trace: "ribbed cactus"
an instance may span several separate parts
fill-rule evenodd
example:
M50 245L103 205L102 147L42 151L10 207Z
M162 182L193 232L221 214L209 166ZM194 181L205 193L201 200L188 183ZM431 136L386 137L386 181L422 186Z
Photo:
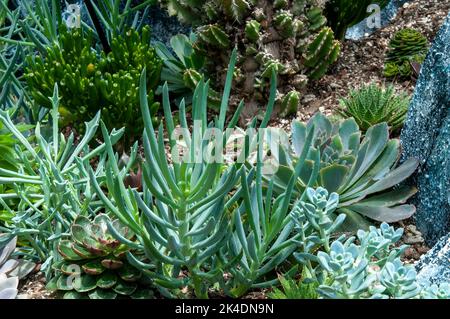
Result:
M119 127L126 127L127 134L132 135L140 133L142 126L140 118L136 118L139 108L139 96L138 92L139 78L142 70L145 66L147 70L147 83L150 93L148 97L152 110L152 114L156 113L159 104L153 102L153 94L151 90L158 84L162 64L150 44L150 27L144 27L141 35L133 29L129 29L122 35L112 39L110 44L112 51L107 54L103 52L97 52L92 48L90 36L81 33L80 29L71 31L61 30L60 43L48 48L45 56L28 57L25 77L26 76L35 102L47 108L51 108L51 102L48 97L52 96L54 84L58 83L61 100L61 113L65 124L71 124L81 131L85 127L78 124L91 119L101 109L102 118L108 128Z
M282 115L286 115L295 114L297 111L298 107L300 103L300 97L301 99L300 93L294 90L286 94L283 98L280 106L282 110L280 110Z
M340 45L334 38L333 32L325 26L327 20L322 13L325 4L324 0L234 0L203 0L191 1L161 0L160 2L167 7L172 14L176 14L183 19L185 10L175 11L175 7L189 7L191 12L196 12L196 17L190 21L197 29L198 40L195 45L208 59L207 66L212 79L217 79L217 84L221 85L229 60L229 52L236 46L239 52L236 68L236 86L234 92L237 101L244 98L247 104L263 105L268 96L270 78L273 71L278 73L278 107L283 103L282 97L293 91L301 92L304 88L308 78L316 80L322 76L339 55Z
M336 61L339 55L340 51L340 43L336 40L334 40L334 35L331 29L327 27L325 27L308 47L308 51L305 63L306 66L310 68L309 73L309 77L316 80L322 77L325 73L330 65Z
M400 30L396 33L389 44L389 48L386 57L386 61L384 73L386 77L398 76L407 77L412 75L413 71L410 62L422 63L424 61L428 48L428 40L417 30L408 28Z

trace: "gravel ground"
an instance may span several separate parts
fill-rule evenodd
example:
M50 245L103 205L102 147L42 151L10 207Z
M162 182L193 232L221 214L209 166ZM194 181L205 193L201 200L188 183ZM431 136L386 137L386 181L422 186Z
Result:
M390 39L396 31L405 28L413 28L423 33L431 43L450 10L450 0L417 0L405 3L403 7L399 9L397 16L390 24L369 36L358 41L346 40L342 45L341 57L329 73L318 82L310 85L303 98L302 105L297 114L297 119L304 121L308 119L315 113L319 111L328 115L339 105L339 98L346 97L351 89L372 82L380 84L387 84L392 83L396 89L412 93L415 86L415 80L399 81L390 81L383 77L384 60ZM290 126L291 119L274 119L271 124L283 127Z

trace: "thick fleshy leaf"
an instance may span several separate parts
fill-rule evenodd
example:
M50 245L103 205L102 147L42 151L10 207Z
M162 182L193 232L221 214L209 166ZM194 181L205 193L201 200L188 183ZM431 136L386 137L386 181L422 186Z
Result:
M14 237L12 240L7 243L4 247L0 249L0 265L3 265L9 257L14 251L16 247L17 241L17 237Z
M58 246L58 251L64 259L69 260L75 261L83 259L78 255L76 254L72 248L72 243L68 240L61 240Z
M117 297L117 293L113 292L115 291L102 289L99 288L89 294L89 298L92 299L114 299Z
M404 203L417 192L417 188L413 187L404 186L397 189L377 195L371 196L357 203L365 206L380 207L389 207L400 204Z
M415 213L416 209L414 205L403 205L392 207L383 207L365 206L357 204L359 205L352 205L347 208L371 219L381 222L392 223L400 221L411 217Z
M117 275L112 272L108 271L106 271L99 276L97 280L97 287L104 289L109 289L116 285L117 281L118 280Z
M9 288L1 290L0 291L0 300L9 299L15 299L18 293L18 290L14 288Z
M129 282L133 282L136 281L141 278L142 274L139 270L132 266L128 264L124 264L124 266L120 269L118 270L118 274L122 280Z
M65 275L61 275L58 279L56 283L56 286L58 290L68 291L73 289L74 287L73 283L75 278Z
M86 237L89 236L88 232L86 228L82 226L77 224L73 224L71 227L72 238L75 240L77 244L81 246L83 243Z
M118 281L118 282L114 288L113 289L117 294L129 296L135 292L137 288L137 284L133 283L130 283L122 281Z
M347 166L337 164L333 164L324 168L320 170L320 185L326 189L330 193L337 191L344 180L349 170Z
M73 287L77 292L82 293L88 292L91 291L96 288L97 281L97 277L85 274L83 274L83 275L73 282Z
M154 297L154 293L152 290L148 289L140 289L138 290L130 296L133 299L153 299Z
M86 263L82 266L83 270L86 274L93 275L99 275L105 271L105 266L104 268L102 264L99 260L95 260Z
M19 263L18 266L8 275L12 276L16 276L20 278L18 279L22 279L24 278L28 275L36 268L36 264L28 260L22 259L18 261L20 262Z
M19 265L19 261L18 261L14 259L8 259L4 264L0 266L0 274L6 274L6 275L10 273Z
M66 275L80 275L81 273L81 268L78 264L74 264L66 262L66 263L61 264L60 269L61 272Z
M74 243L72 243L72 248L75 253L83 259L88 259L96 257L90 252L82 246L78 244Z
M63 299L90 299L84 294L80 293L76 291L69 291L64 294Z
M120 268L123 266L123 262L119 260L113 259L103 259L101 262L102 266L108 269L115 270Z

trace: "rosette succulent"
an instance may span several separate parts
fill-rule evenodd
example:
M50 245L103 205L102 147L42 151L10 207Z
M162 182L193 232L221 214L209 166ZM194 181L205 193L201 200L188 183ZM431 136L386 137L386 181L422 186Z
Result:
M62 259L53 265L57 275L47 284L47 289L65 291L64 298L70 299L74 298L107 299L113 299L119 296L129 296L133 298L151 298L153 294L145 284L141 272L129 264L125 255L130 249L113 237L109 229L112 229L122 237L132 242L135 235L117 220L111 220L106 214L98 214L92 222L87 217L78 216L71 227L71 238L60 242L57 249Z
M385 68L384 73L386 77L391 77L395 76L408 77L413 74L413 68L411 63L415 63L422 64L428 51L428 42L427 38L415 29L406 28L396 32L389 44L389 48L386 57Z
M416 188L405 186L392 188L413 174L418 164L416 159L411 159L397 167L397 163L400 153L400 142L396 139L390 139L388 125L384 123L378 124L369 128L363 138L356 121L352 118L341 121L332 122L322 114L318 113L306 124L294 120L292 127L292 145L277 146L280 156L280 166L275 176L267 176L267 180L274 179L274 191L278 193L283 192L289 179L293 175L295 162L297 162L306 139L307 128L314 126L315 130L313 141L309 157L297 183L297 190L302 193L312 175L314 179L313 187L323 187L329 192L336 192L341 198L336 212L347 214L345 225L354 229L366 228L369 223L368 219L383 222L394 222L408 218L415 212L415 206L403 203L416 192ZM320 167L316 179L313 174L314 160L316 151L320 151Z
M30 261L22 259L10 258L16 249L17 236L3 244L3 239L7 239L6 235L1 234L0 237L0 245L5 244L0 250L0 299L15 299L18 293L18 289L19 280L26 276L35 268L35 264Z
M340 99L340 107L337 111L345 117L353 117L361 130L366 131L372 126L384 122L388 124L391 131L396 131L402 127L408 110L409 102L409 97L404 93L396 95L393 86L389 86L384 89L373 83L358 90L351 90L348 98Z

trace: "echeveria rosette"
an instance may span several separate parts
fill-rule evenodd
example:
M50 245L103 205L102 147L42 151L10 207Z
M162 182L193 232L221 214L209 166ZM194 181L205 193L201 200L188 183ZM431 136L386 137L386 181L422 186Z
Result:
M280 193L286 186L286 182L292 175L294 166L305 141L307 129L314 126L315 132L309 157L296 185L299 195L303 192L313 172L312 157L316 152L320 152L320 170L311 187L324 187L329 193L336 192L339 196L339 203L335 213L339 214L344 213L347 217L343 226L349 230L368 229L371 220L392 223L411 217L415 211L415 206L405 203L417 190L413 187L405 186L395 187L410 176L418 166L418 161L413 158L397 166L400 153L400 140L389 138L389 129L386 123L377 124L368 129L364 136L353 118L334 122L318 112L308 123L294 121L292 125L292 144L276 146L281 154L279 168L276 174L265 179L274 179L274 193Z
M71 227L71 240L62 240L58 246L58 251L63 259L53 265L57 275L47 284L47 289L65 291L64 298L114 299L119 296L123 297L128 296L132 298L147 298L153 295L152 291L148 289L148 283L143 284L141 272L129 264L126 258L126 254L130 249L113 237L111 230L120 237L132 242L135 236L129 229L125 227L117 220L111 220L106 214L98 214L92 222L87 217L78 216Z

